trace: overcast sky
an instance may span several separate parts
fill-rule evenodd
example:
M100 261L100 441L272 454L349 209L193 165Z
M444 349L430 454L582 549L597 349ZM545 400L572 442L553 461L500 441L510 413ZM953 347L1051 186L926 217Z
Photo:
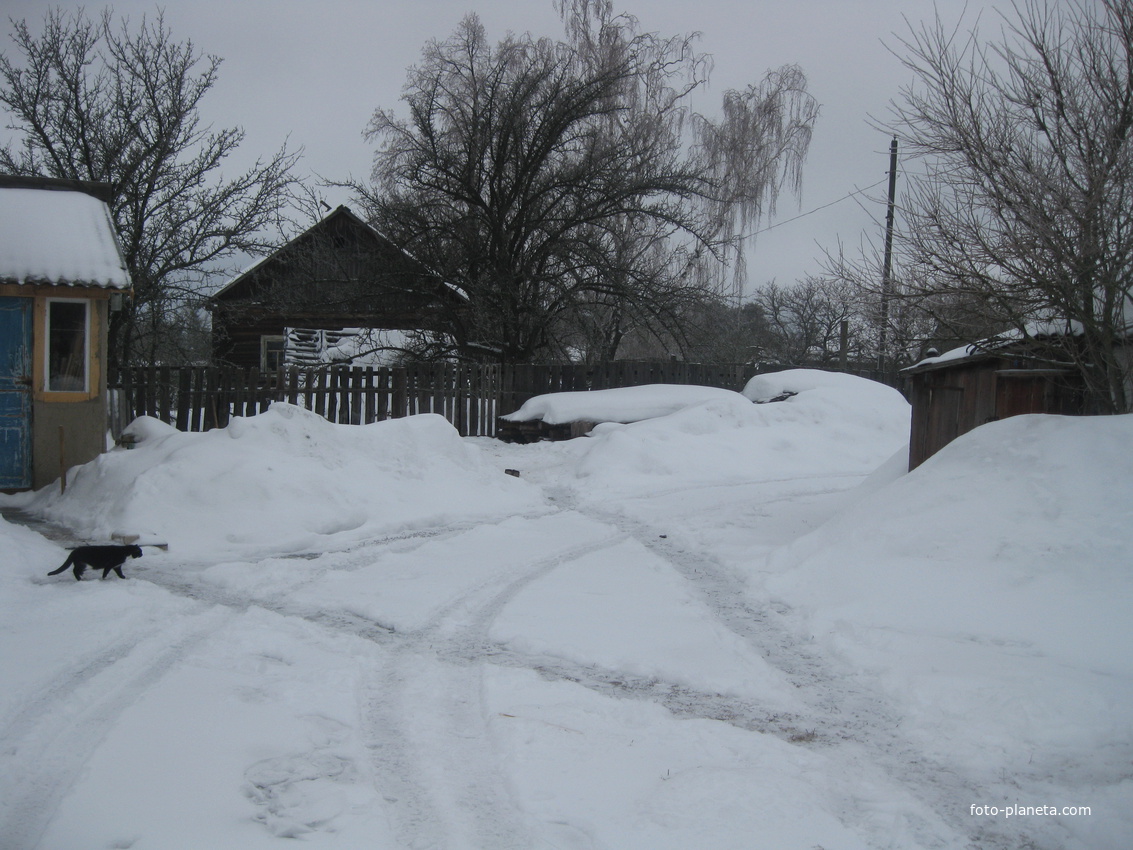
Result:
M855 252L866 237L881 244L889 138L869 125L869 116L882 117L909 75L886 46L898 48L896 35L908 34L908 24L931 19L936 8L946 22L974 23L981 14L983 30L998 30L999 16L992 10L1004 0L847 0L625 0L616 7L640 19L643 29L669 35L700 32L699 48L715 58L711 89L697 95L696 110L715 116L722 91L760 80L768 69L792 62L803 67L821 110L805 171L802 202L785 197L748 254L749 285L775 278L783 285L820 270L823 250L836 251L839 241ZM427 40L447 38L467 12L478 12L493 42L509 31L558 36L562 29L550 0L179 0L164 7L166 22L178 40L191 39L202 51L223 57L218 84L203 103L203 118L216 126L241 125L247 132L241 156L269 155L287 139L291 148L305 148L304 170L330 178L366 177L374 151L361 135L376 107L399 109L406 68L417 61ZM40 22L49 4L43 0L0 0L7 17ZM137 19L160 8L152 2L118 0L111 4L118 14ZM84 7L92 14L103 7L99 3L64 0L49 5ZM345 195L327 195L332 205L349 201ZM873 186L855 198L839 199Z

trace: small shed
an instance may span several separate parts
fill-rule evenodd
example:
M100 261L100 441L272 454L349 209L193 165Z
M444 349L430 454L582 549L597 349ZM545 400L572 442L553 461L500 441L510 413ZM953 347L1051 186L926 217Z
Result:
M441 279L344 205L336 208L317 223L226 284L209 302L213 318L213 357L218 363L273 371L283 363L289 343L323 332L349 335L365 331L386 332L386 336L398 337L401 331L444 332L447 322L467 304L465 295Z
M984 423L1022 414L1041 413L1077 415L1085 412L1085 395L1082 380L1074 369L1043 364L1057 358L1036 356L1034 340L1027 343L1018 340L998 339L960 347L942 355L930 357L904 370L912 412L909 457L909 469L913 469L954 439Z
M126 294L131 285L108 206L110 187L105 184L0 175L0 490L11 491L42 487L59 477L66 468L93 460L106 446L106 366L108 325L112 299Z

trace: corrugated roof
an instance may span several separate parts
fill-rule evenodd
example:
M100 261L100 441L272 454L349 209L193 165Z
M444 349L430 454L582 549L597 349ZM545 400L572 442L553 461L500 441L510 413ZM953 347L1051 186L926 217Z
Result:
M82 189L67 189L58 184L36 188L10 185L11 177L0 188L0 283L90 286L127 290L131 284L116 237L108 205Z

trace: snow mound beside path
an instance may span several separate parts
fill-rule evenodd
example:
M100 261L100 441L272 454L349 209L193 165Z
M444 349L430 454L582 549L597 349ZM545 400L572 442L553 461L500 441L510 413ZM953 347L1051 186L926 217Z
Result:
M147 416L133 422L127 431L138 439L135 449L116 449L73 471L64 496L51 487L39 492L28 509L97 541L115 534L138 534L167 543L180 556L290 552L335 548L361 538L539 509L543 502L534 489L488 465L441 415L428 414L358 426L337 425L299 407L278 403L258 416L233 419L227 427L202 433L184 433Z
M543 394L528 400L516 411L500 418L508 421L523 422L539 420L552 425L580 421L604 423L629 423L666 416L693 405L717 399L739 398L738 394L731 390L695 385L664 384L638 386L586 391L573 391Z
M1129 613L1133 606L1133 525L1129 522L1130 482L1133 478L1133 415L1102 417L1022 416L986 424L955 440L911 473L872 493L816 531L773 554L765 566L774 573L765 591L793 608L803 631L871 680L902 709L901 728L933 758L975 779L982 795L968 802L1091 807L1093 816L1063 819L1060 825L1076 838L1061 846L1129 846L1113 836L1133 834L1133 790L1127 769L1133 752L1133 658L1129 651Z
M594 444L581 459L575 473L590 487L624 492L655 487L662 476L683 484L703 482L763 481L809 475L867 475L908 444L910 407L898 390L864 378L814 370L791 370L753 378L742 394L724 391L724 395L686 406L666 416L625 425L608 423L597 426L590 437ZM786 400L769 403L751 403L781 396L793 392Z

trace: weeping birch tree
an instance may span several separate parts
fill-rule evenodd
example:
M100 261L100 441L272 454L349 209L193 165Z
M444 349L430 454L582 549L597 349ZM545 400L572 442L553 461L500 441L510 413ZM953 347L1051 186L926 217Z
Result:
M708 84L710 62L694 50L694 37L665 37L642 31L636 19L614 14L611 2L576 0L559 4L566 31L564 40L511 35L492 45L475 15L466 18L449 39L426 44L419 64L410 68L403 96L407 116L379 108L367 130L377 149L371 183L355 185L379 226L406 249L468 295L469 303L448 318L456 352L512 362L559 357L613 358L623 336L633 328L680 336L680 316L696 301L715 295L743 273L744 234L772 208L782 189L796 190L818 110L799 67L779 68L746 89L724 94L721 118L709 118L692 110L689 95Z

